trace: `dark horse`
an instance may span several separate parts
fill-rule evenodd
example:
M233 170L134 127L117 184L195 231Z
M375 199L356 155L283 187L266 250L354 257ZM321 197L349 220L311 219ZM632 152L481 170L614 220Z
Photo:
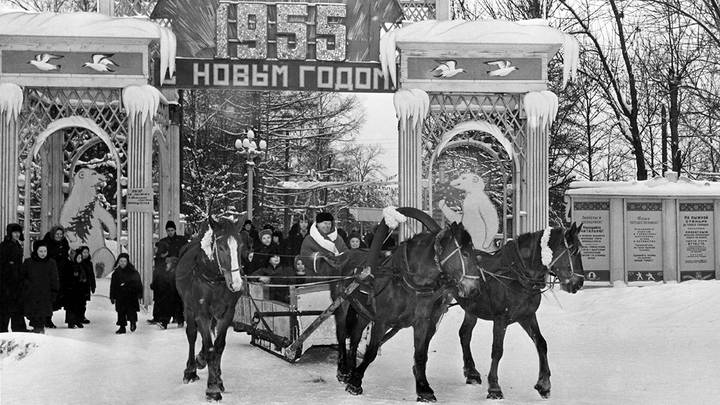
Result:
M477 287L479 273L470 236L461 224L453 224L441 230L427 214L415 209L399 208L400 213L420 219L430 231L418 234L401 244L377 268L378 254L388 230L384 219L378 228L368 255L368 264L373 268L374 286L369 292L373 297L364 296L358 289L349 296L350 306L336 312L336 324L340 354L338 364L338 379L346 384L346 391L357 396L362 393L362 380L367 367L375 360L379 347L401 329L413 326L414 332L414 372L418 401L435 401L434 393L427 380L425 371L428 357L428 348L442 314L446 312L452 296L469 296ZM364 328L373 321L370 339L360 366L355 366L357 350ZM350 338L349 352L345 352L345 338L348 334ZM366 303L375 301L373 306Z
M183 378L184 383L194 382L199 379L195 370L209 366L206 396L208 400L221 400L224 387L221 377L220 363L226 342L226 333L233 320L236 303L243 287L241 275L242 266L241 261L247 257L248 241L244 234L240 234L240 224L225 221L215 222L211 218L202 238L191 242L182 249L176 267L176 286L183 300L186 325L186 333L189 346L188 358ZM195 357L195 343L199 330L202 340L202 349Z
M457 297L457 301L465 311L465 317L459 331L463 355L464 366L463 371L468 384L481 383L481 377L475 366L470 347L472 332L478 318L493 321L492 363L488 376L488 399L502 399L503 395L498 379L498 365L502 356L505 332L508 325L518 322L535 344L539 358L539 379L534 387L544 399L549 397L551 387L546 342L540 331L536 315L548 274L558 280L566 292L575 293L583 286L584 272L581 257L581 245L578 235L582 227L573 223L570 229L555 228L521 235L514 241L510 241L498 252L493 255L480 254L478 264L484 269L485 281L481 281L480 287L472 297Z

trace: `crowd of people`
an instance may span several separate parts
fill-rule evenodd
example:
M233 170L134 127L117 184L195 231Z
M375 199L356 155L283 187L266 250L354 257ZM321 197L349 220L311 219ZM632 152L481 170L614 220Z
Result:
M91 322L85 316L87 303L96 289L95 273L89 249L85 246L72 250L61 226L54 227L41 239L33 242L31 257L23 258L23 228L18 224L8 224L4 240L0 244L0 332L15 331L28 331L27 319L33 332L44 333L45 328L55 328L52 317L54 311L65 308L65 322L70 329L82 328ZM371 244L372 232L363 236L354 231L348 234L335 226L333 216L325 211L317 214L314 223L303 217L286 234L270 225L266 225L258 231L251 220L245 221L242 232L246 233L251 246L245 265L245 273L251 280L271 285L270 299L288 301L288 288L281 286L308 282L307 271L316 272L319 258L328 263L349 249L363 249ZM152 281L150 287L153 292L153 313L149 323L158 325L164 330L173 322L180 327L184 326L183 304L175 285L174 268L183 246L198 235L179 236L174 221L168 221L165 226L166 236L156 243ZM139 302L143 295L142 278L125 252L117 257L111 278L109 298L117 313L117 334L127 333L128 322L131 333L137 329ZM389 238L382 249L392 249L393 239Z

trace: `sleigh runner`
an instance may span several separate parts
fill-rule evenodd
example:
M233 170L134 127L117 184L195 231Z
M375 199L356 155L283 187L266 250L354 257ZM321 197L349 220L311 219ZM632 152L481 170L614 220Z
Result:
M251 337L251 344L290 362L296 362L312 346L328 346L337 344L334 321L326 322L346 299L360 284L356 281L351 282L337 299L333 301L330 294L331 286L338 280L333 280L293 285L249 283L249 294L241 296L237 303L233 325L235 331L248 333ZM287 289L287 301L275 299L278 289Z

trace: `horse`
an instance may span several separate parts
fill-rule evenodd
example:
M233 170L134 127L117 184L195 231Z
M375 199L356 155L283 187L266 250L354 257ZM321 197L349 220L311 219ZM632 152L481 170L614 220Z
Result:
M454 223L441 230L428 214L415 209L399 208L400 213L419 219L430 231L421 233L402 243L378 266L380 248L389 229L382 219L367 255L369 267L373 268L374 286L367 293L371 295L368 300L358 289L349 295L349 306L335 312L340 355L338 361L338 381L346 383L346 391L353 395L362 395L362 380L369 365L375 360L380 346L401 329L412 326L414 331L414 373L418 401L433 402L437 399L427 380L425 371L428 357L428 348L441 316L446 312L452 296L469 296L476 289L479 278L471 237L461 224ZM364 330L373 321L369 342L360 365L356 367L357 349ZM350 338L349 352L345 353L345 338L348 334ZM369 300L375 305L367 305Z
M519 323L535 344L539 359L539 379L534 387L543 398L548 398L551 390L550 373L547 356L547 344L540 331L536 314L548 275L560 280L562 290L575 294L583 286L584 272L581 255L582 246L578 237L582 227L573 223L569 230L554 228L520 235L516 241L510 241L499 251L493 254L480 253L477 260L485 276L475 294L470 297L456 297L457 303L466 311L459 333L463 355L463 372L468 384L481 384L481 377L475 366L470 347L472 332L479 318L493 322L492 362L488 378L488 399L503 399L503 393L498 381L498 365L503 353L503 345L506 328L515 322Z
M220 364L226 341L226 333L233 320L236 304L243 288L243 281L241 275L242 263L247 257L249 242L245 234L240 233L242 223L234 223L223 220L216 222L211 217L202 238L195 240L181 249L175 271L177 289L183 299L186 324L186 333L189 349L187 361L183 376L183 384L199 380L196 370L209 366L206 394L206 400L219 401L225 389L221 376ZM202 339L202 350L195 357L195 345L198 331Z

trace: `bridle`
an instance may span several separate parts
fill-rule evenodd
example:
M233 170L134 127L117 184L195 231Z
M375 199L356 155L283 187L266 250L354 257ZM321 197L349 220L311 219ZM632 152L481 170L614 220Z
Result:
M576 272L574 266L573 262L573 258L581 254L582 250L582 246L578 244L577 249L574 253L570 251L570 246L569 246L565 237L565 230L563 229L562 239L564 244L564 250L555 258L551 262L547 267L550 274L557 278L561 278L552 270L553 265L562 257L567 254L568 256L568 261L570 269L570 276L568 279L574 276L579 277L584 279L585 276Z
M458 283L462 282L465 279L478 280L485 277L479 276L468 275L465 263L465 259L462 255L462 251L461 247L453 235L452 239L455 245L455 249L442 259L437 262L441 267L444 266L447 261L457 253L460 254L460 259L462 271L462 275L458 281Z
M217 245L218 237L213 233L213 255L215 259L216 264L218 268L218 274L224 278L224 273L229 272L232 276L232 273L238 272L242 276L241 270L242 268L242 263L239 263L239 268L235 270L231 269L226 271L220 263L218 255ZM237 259L240 261L240 258Z

